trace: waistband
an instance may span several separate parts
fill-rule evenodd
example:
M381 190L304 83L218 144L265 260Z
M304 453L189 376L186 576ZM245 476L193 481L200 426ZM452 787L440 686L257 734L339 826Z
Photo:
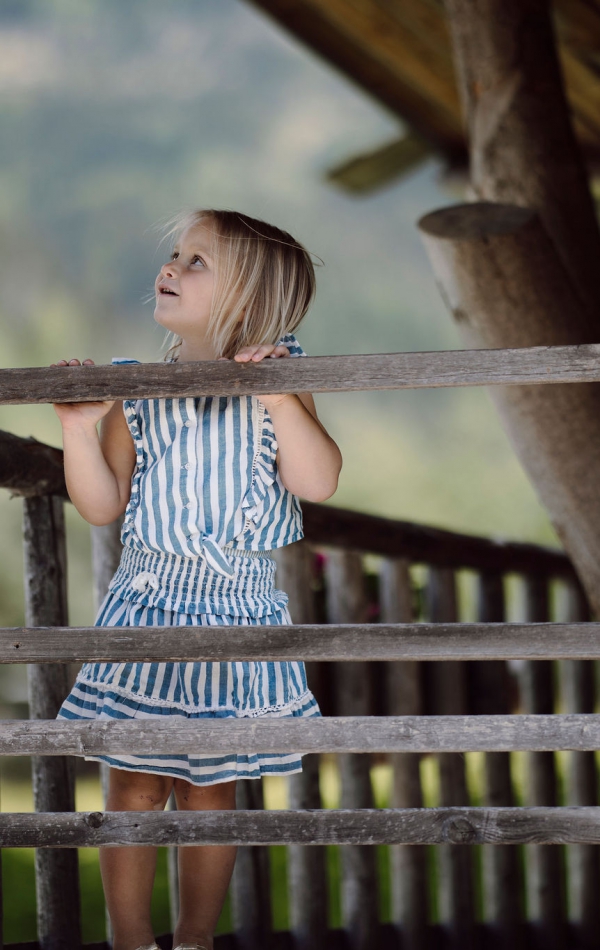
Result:
M265 552L227 551L228 557L233 569L232 575L225 575L211 568L204 557L192 558L135 548L125 545L123 550L120 564L109 586L109 590L120 598L147 606L184 613L231 614L238 616L259 617L285 607L288 601L287 595L274 587L276 564Z

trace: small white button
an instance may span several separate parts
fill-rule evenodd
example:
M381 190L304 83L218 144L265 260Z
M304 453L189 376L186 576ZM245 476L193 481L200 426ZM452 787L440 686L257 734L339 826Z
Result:
M185 463L183 467L185 470L189 470L190 469L190 465L189 463Z
M191 427L192 424L191 421L187 420L189 421L185 421L184 424L185 427Z

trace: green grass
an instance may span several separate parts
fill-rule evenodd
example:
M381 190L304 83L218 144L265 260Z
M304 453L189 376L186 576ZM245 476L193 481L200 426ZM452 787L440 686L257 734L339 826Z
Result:
M33 849L5 849L2 853L4 900L4 938L7 943L34 940L36 936L34 853ZM79 866L82 908L83 942L99 941L105 938L105 912L97 849L79 849ZM287 894L287 854L285 846L269 848L272 893L273 925L276 930L287 930L289 925ZM167 848L159 848L156 879L153 897L153 923L157 934L171 931L168 893ZM31 782L25 777L19 777L19 769L16 776L3 775L1 785L2 811L32 811ZM341 877L339 847L326 847L331 927L338 927L341 921L340 881ZM102 802L99 784L95 777L77 777L76 808L83 811L102 809ZM323 756L321 787L325 808L339 805L339 778L333 756ZM266 808L279 809L288 807L286 781L279 778L267 778L264 783ZM380 899L383 919L389 919L389 865L387 848L381 847L376 850L381 886ZM385 807L389 799L390 771L387 766L376 765L372 770L375 800L378 807ZM217 933L231 932L231 911L229 897L222 912Z
M4 899L4 938L7 943L31 940L36 938L34 853L32 849L6 849L2 853ZM79 855L84 943L101 940L105 937L105 912L97 849L80 849ZM274 930L287 930L289 925L287 893L287 852L284 846L269 848ZM167 849L161 848L158 853L157 873L153 899L153 920L156 934L171 931L168 896ZM3 775L1 785L2 811L32 811L31 782L17 771L13 776ZM329 925L334 928L341 925L341 848L326 846L328 881ZM321 762L321 791L324 808L339 808L340 792L339 777L334 756L324 755ZM391 920L390 870L389 848L377 846L377 859L379 886L380 920ZM424 756L421 761L421 776L425 807L435 807L440 801L437 763L434 756ZM78 778L76 804L78 810L84 811L102 809L102 802L98 780L88 774ZM469 753L465 756L470 799L474 805L482 804L484 756L479 753ZM375 765L371 771L375 805L380 808L389 806L391 787L391 767L384 763ZM274 777L264 781L265 805L268 809L288 808L286 779ZM518 805L522 803L525 777L525 753L514 753L512 757L513 781ZM434 848L428 848L432 920L438 919L436 895L437 866ZM475 849L477 915L482 916L481 872L482 848ZM228 898L216 932L231 932L231 912ZM558 784L563 784L567 755L557 755Z

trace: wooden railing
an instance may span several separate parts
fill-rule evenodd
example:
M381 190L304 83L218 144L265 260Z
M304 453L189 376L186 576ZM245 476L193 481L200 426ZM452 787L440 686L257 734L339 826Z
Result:
M27 627L0 631L0 663L30 663L31 720L0 723L0 755L32 754L37 814L0 815L0 845L37 848L40 944L71 949L79 946L75 847L115 844L242 844L232 888L236 948L337 946L371 950L386 947L594 947L598 938L600 820L594 751L600 744L593 662L600 654L600 625L589 622L588 607L569 560L560 552L526 544L507 544L305 503L305 541L278 551L278 586L289 592L293 627L252 627L189 632L184 645L171 628L81 629L66 626L60 458L23 440L6 454L0 437L7 486L25 493ZM34 402L150 395L386 388L412 386L600 380L600 346L291 360L262 367L202 366L187 364L175 380L160 366L0 371L0 402ZM325 713L324 719L174 722L67 723L53 719L66 689L66 664L88 660L234 659L306 659L311 685ZM95 752L302 750L305 770L289 780L291 811L263 812L260 782L239 782L240 810L234 813L74 813L69 756ZM288 844L290 938L271 934L266 844ZM342 934L331 933L325 849L306 845L341 845ZM341 809L322 810L319 759L336 752L341 782ZM390 762L393 778L390 808L375 810L369 770L374 753ZM392 923L380 925L380 869L373 845L388 845ZM518 622L506 623L508 579L520 588L522 605ZM45 451L44 484L22 471L24 458ZM109 531L102 535L99 560L105 577L118 550ZM479 779L468 778L464 753L478 753ZM559 591L563 601L561 624L553 610ZM365 565L364 554L378 555L377 568ZM481 861L475 862L473 845L483 845ZM433 866L427 855L427 845L435 845ZM433 801L431 776L435 772L437 792Z

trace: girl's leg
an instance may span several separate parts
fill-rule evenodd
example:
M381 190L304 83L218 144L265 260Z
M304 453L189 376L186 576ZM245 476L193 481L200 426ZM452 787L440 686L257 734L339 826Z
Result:
M157 849L145 846L100 848L100 865L106 901L114 934L112 950L134 950L143 945L150 945L154 940L150 915L151 897L155 874ZM174 778L151 773L133 772L111 768L108 800L106 804L107 811L128 811L163 810L173 786Z
M187 846L179 848L179 862L180 914L172 946L189 943L199 943L209 950L213 949L213 935L225 898L235 862L236 848L232 846ZM197 786L177 778L173 784L178 810L229 810L235 808L235 781L206 786Z

